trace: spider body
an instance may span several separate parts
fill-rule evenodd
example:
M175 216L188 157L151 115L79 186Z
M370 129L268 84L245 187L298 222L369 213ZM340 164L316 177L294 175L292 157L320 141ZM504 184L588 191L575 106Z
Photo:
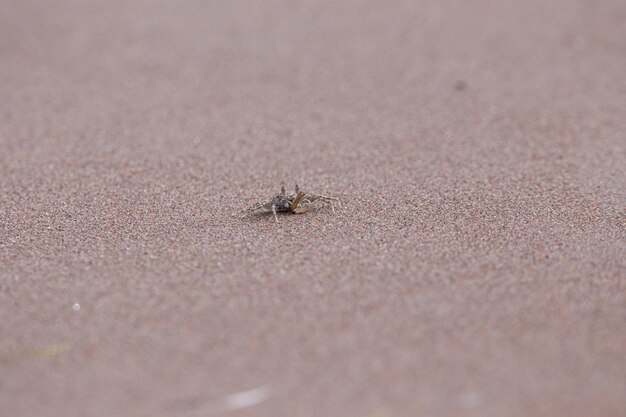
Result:
M333 203L340 201L336 198L328 197L320 195L310 195L306 194L299 189L297 184L294 192L287 192L283 185L281 191L269 200L256 203L245 210L243 216L247 215L260 210L272 212L277 223L278 221L277 212L289 212L294 214L298 214L307 212L313 202L318 201L325 203L330 204L334 211Z

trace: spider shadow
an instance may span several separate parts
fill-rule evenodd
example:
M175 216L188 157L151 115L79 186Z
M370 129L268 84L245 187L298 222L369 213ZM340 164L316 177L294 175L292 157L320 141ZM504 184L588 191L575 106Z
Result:
M249 224L256 224L265 223L279 226L285 224L292 225L296 221L310 220L316 217L318 209L314 209L304 213L297 214L285 211L277 212L278 222L275 220L272 212L261 212L253 213L241 218L242 221Z

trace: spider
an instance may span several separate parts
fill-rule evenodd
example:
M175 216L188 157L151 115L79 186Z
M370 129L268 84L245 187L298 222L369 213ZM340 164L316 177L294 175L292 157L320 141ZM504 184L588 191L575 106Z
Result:
M245 210L243 216L244 217L256 211L260 210L271 211L277 223L278 221L277 212L289 212L295 214L305 213L309 210L312 203L318 201L330 204L334 212L334 207L333 203L339 203L339 199L320 195L309 195L299 190L299 185L295 184L295 192L287 192L284 185L281 187L281 191L269 200L256 203Z

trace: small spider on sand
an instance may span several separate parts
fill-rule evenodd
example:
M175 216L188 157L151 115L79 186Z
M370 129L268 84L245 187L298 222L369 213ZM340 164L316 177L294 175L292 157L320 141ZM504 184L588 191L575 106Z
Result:
M281 191L272 198L270 200L259 202L246 209L242 217L244 217L258 210L271 211L275 218L276 222L278 222L277 212L288 212L298 214L307 212L313 203L317 201L330 204L334 212L334 207L333 203L339 203L339 199L320 195L312 195L306 194L300 190L298 185L295 185L295 192L287 192L283 185Z

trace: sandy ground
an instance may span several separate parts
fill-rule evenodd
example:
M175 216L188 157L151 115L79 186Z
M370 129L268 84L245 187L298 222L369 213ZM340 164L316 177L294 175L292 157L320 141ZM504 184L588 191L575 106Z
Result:
M7 416L262 416L285 417L523 416L626 416L626 2L616 1L332 1L0 0L0 414ZM340 197L344 204L334 213L327 207L302 215L238 217L242 209L296 182L306 191Z

